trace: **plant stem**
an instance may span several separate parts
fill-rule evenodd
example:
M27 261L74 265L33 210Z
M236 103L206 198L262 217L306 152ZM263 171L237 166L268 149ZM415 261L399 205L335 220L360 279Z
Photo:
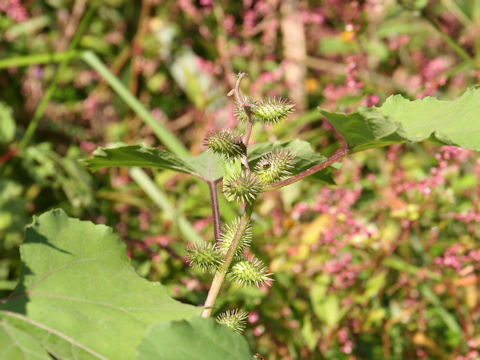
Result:
M212 212L214 227L214 234L215 242L218 243L220 239L221 229L221 223L219 209L217 189L216 190L217 181L209 181L208 184L210 192L210 198L211 202Z
M251 205L247 205L238 225L237 229L227 252L220 267L216 272L206 299L201 316L206 318L211 315L215 302L225 278L227 272L230 266L239 243L242 236L249 223L251 217L253 206Z
M202 317L210 317L213 307L233 258L242 236L249 223L253 209L253 204L244 204L245 209L231 243L222 263L216 272L206 299L202 313ZM242 94L240 88L240 82L247 73L241 72L238 76L235 87L232 91L235 96L236 100L243 108L247 116L247 125L242 139L245 149L242 159L242 163L247 173L250 173L250 169L248 163L247 148L253 125L253 121L251 112L249 108L249 104L245 104L245 99ZM215 211L218 211L218 204L216 206L213 202L212 189L210 183L209 183L212 200L212 208L214 212L214 222L215 220ZM214 187L213 190L216 196L216 190ZM219 239L215 235L216 240Z
M242 107L245 112L247 116L247 122L244 134L242 138L242 141L245 147L245 151L242 157L241 161L247 173L249 173L250 169L248 164L247 151L248 144L251 134L253 126L253 121L251 112L249 104L245 104L245 99L241 92L240 87L241 80L246 76L246 73L240 72L237 79L234 90L232 90L238 104Z
M339 161L345 157L349 153L348 149L344 147L338 150L328 158L324 161L306 170L305 170L298 174L284 180L268 185L263 191L271 191L280 188L298 181L315 173L326 168L327 167Z

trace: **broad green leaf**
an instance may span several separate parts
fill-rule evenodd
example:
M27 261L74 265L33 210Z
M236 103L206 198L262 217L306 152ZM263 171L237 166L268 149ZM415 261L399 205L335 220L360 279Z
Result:
M0 319L0 359L31 360L51 360L51 358L48 354L42 347L38 341L24 331L18 329L2 319Z
M15 128L16 130L15 122L12 116L12 112L10 108L3 103L0 102L0 143L7 143L13 140L15 135Z
M198 317L195 317L188 321L182 321L162 322L152 325L147 334L138 348L137 352L139 360L175 360L184 359L207 360L251 360L252 356L249 350L247 342L245 338L226 327L218 324L211 318L206 319Z
M252 169L261 158L261 157L272 151L277 151L281 149L290 151L295 157L294 161L295 161L294 169L291 170L292 175L297 174L321 162L326 160L326 157L314 151L310 144L308 142L297 139L290 141L263 142L248 147L248 152L249 164ZM331 184L333 181L331 167L311 175L311 177Z
M215 181L223 176L222 162L221 158L207 151L193 157L184 159L194 171L194 175L208 181Z
M208 152L204 152L199 155L191 157L179 157L172 153L167 151L142 145L135 145L125 146L121 146L106 148L99 148L93 153L93 157L84 161L94 171L107 167L131 167L154 168L168 169L190 174L208 181L213 181L223 176L220 158Z
M357 111L349 114L334 113L324 110L320 110L330 123L344 138L352 152L409 141L416 142L431 139L447 145L454 145L473 150L480 151L480 88L473 88L464 93L461 97L455 100L445 101L429 97L419 100L411 101L399 95L390 96L381 107L361 108Z
M175 154L167 151L142 145L130 145L128 146L120 146L108 148L99 148L94 151L92 159L84 160L93 171L108 167L133 167L169 169L186 173L195 172L188 164Z
M137 347L150 325L156 322L185 319L199 314L199 309L173 300L162 285L150 282L137 275L127 258L125 245L108 227L70 218L61 210L53 210L38 217L26 230L25 240L21 248L22 268L20 280L12 295L0 304L0 318L4 318L12 325L36 338L48 352L61 359L134 359Z

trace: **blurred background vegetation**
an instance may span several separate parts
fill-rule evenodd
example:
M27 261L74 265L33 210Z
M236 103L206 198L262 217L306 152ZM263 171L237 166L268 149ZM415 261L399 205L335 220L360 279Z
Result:
M286 123L254 130L253 141L304 139L326 156L340 146L342 141L316 111L317 106L347 112L361 106L375 106L395 92L412 99L430 96L451 100L480 81L480 0L335 1L279 0L212 1L208 0L42 0L2 0L0 7L0 298L13 290L20 268L18 247L31 217L53 207L63 208L71 215L112 226L127 244L128 254L140 275L166 285L174 298L197 305L203 304L211 278L191 271L184 260L187 241L199 236L211 240L213 234L208 192L194 179L171 172L116 169L91 174L78 159L87 158L96 147L114 142L143 143L163 147L169 138L177 152L203 152L203 138L209 130L236 126L232 100L226 96L240 71L248 72L245 91L253 97L285 96L297 103L295 115ZM275 280L271 288L245 290L232 286L225 288L219 303L221 310L236 306L251 312L246 334L253 350L268 359L480 359L480 161L476 153L443 146L407 144L358 154L346 160L335 176L336 186L307 180L264 195L256 206L253 252L268 264ZM232 220L237 209L222 202L223 220Z

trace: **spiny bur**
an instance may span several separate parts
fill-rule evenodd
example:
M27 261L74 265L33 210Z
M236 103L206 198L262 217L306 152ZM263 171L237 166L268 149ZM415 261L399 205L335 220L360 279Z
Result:
M228 160L231 160L242 156L245 151L245 147L240 136L228 129L209 133L205 139L204 143L207 148L214 153L223 156Z
M270 277L271 273L267 273L267 269L262 262L253 256L250 257L250 258L240 261L234 264L231 269L229 275L232 280L244 286L254 286L258 287L262 285L270 284L272 280Z
M229 224L224 226L221 234L220 241L217 246L219 252L224 256L226 255L229 248L231 244L237 230L239 226L240 218L237 218ZM252 231L250 222L246 227L241 237L235 252L234 258L238 260L241 259L242 255L244 249L249 247L252 239Z
M241 334L245 328L246 324L246 320L248 316L247 312L236 309L233 310L229 310L225 312L218 315L216 321L221 324L225 325L231 329L236 333Z
M248 173L244 171L241 171L224 180L223 185L223 191L225 195L229 201L236 201L246 203L251 203L255 200L257 196L262 190L262 185L259 179L256 175L252 173Z
M262 184L267 185L281 180L290 175L291 175L290 171L293 167L295 157L289 151L281 150L277 150L279 151L269 153L261 158L258 162L255 167L255 171L260 180Z
M195 268L199 269L205 272L211 272L216 270L220 264L222 260L222 256L218 251L214 243L206 242L200 242L191 245L187 250L187 255L190 265Z
M293 112L294 104L290 103L287 99L281 98L264 98L253 110L253 114L257 120L261 121L268 124L274 124L283 120L287 118L289 114Z

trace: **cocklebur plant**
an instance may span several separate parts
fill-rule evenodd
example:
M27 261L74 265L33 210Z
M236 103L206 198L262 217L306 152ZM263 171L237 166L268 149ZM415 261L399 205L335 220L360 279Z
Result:
M223 192L228 200L240 203L243 210L241 217L224 227L219 238L216 242L217 255L211 254L212 242L194 248L198 251L190 251L188 255L190 263L207 270L216 267L216 272L201 315L207 318L211 314L220 288L226 277L230 280L244 286L256 286L269 285L272 281L271 275L262 261L251 255L246 257L244 253L251 244L251 215L255 201L260 193L270 184L282 180L290 174L289 170L294 166L294 156L288 151L282 149L271 151L261 156L254 167L249 165L248 148L252 128L256 123L263 124L273 124L286 119L295 106L286 99L278 98L267 98L260 101L255 101L241 93L240 83L245 74L241 73L231 94L235 96L235 115L239 121L245 123L245 129L242 136L235 134L232 129L224 129L208 134L205 140L205 144L212 153L222 156L225 161L239 161L240 165L233 173L223 179ZM243 327L242 323L244 319L243 312L236 310L228 311L219 315L218 321L239 333ZM212 260L209 264L204 263L207 258ZM202 249L206 250L204 255ZM222 260L218 263L220 256Z

